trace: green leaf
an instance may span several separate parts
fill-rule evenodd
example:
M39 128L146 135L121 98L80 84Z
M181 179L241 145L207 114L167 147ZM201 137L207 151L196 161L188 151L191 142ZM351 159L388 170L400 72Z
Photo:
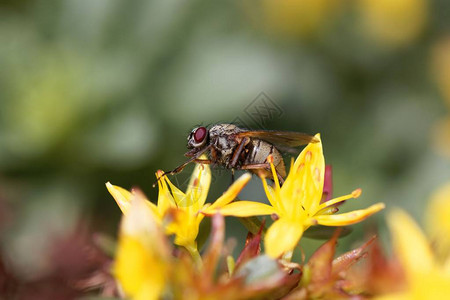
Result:
M255 217L247 217L239 218L239 220L246 228L251 233L256 235L259 231L260 228L262 224L262 222L258 217L254 216ZM263 229L263 234L265 234L266 230L265 226Z
M117 242L115 239L108 235L100 233L96 233L94 236L94 242L104 253L110 257L114 257L115 255L116 250L117 246Z
M204 218L200 224L199 231L197 238L197 247L200 251L202 249L208 239L209 236L211 231L211 218Z

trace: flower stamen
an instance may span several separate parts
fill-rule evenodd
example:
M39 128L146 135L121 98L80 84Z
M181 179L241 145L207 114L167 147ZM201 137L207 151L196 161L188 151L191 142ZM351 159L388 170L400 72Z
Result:
M278 202L274 197L273 193L270 191L265 177L261 177L262 182L265 193L270 203L274 208L278 209Z
M274 156L270 155L267 157L267 161L269 162L271 168L273 179L275 184L275 188L277 193L279 196L280 186L277 173L275 167L273 163L273 157Z
M350 199L354 199L358 198L361 194L362 190L359 188L347 195L342 196L332 199L321 204L319 206L315 215L322 212L323 210L328 208L333 205L344 201Z

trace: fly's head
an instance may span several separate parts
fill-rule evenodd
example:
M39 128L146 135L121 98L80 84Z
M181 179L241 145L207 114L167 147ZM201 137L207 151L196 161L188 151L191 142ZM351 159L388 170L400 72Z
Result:
M192 156L199 151L206 147L209 139L209 132L207 128L202 126L193 129L189 135L187 139L187 148L191 150L186 153L186 156Z

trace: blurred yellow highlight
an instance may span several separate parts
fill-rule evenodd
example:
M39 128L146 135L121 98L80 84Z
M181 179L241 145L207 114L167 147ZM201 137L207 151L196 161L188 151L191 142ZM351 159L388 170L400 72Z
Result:
M450 36L442 39L436 43L432 49L431 56L431 66L432 72L440 90L450 110Z
M434 192L429 202L426 217L426 221L427 229L436 251L438 257L443 260L450 256L450 182L449 182Z
M279 34L289 36L298 36L303 37L313 35L320 31L329 20L331 18L335 16L343 2L340 0L265 0L263 4L265 20L265 26L270 33Z
M428 14L428 6L426 0L359 0L359 9L361 21L366 34L378 44L390 47L395 47L406 46L417 40L420 35L423 31L426 25Z

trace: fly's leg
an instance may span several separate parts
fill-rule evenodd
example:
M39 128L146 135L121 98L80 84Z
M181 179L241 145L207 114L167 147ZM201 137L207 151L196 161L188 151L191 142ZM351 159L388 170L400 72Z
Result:
M248 137L244 137L239 144L237 148L233 153L230 164L228 165L231 170L231 183L232 185L235 179L235 169L237 165L239 157L244 149L244 147L248 144L250 140Z
M195 159L196 164L197 163L206 164L211 164L213 163L212 160L208 159Z
M244 137L239 144L237 148L234 152L232 156L231 161L229 165L230 168L232 169L236 167L238 160L245 146L249 143L250 139L248 137Z
M277 176L281 187L283 185L285 180L284 179L278 172L277 175Z
M201 160L203 161L203 159L199 159L200 156L212 147L213 146L209 145L197 153L192 157L184 163L177 167L171 171L164 172L156 181L153 185L153 187L155 187L157 183L163 176L168 175L174 175L181 172L188 164L194 161ZM205 163L207 162L203 162L201 163Z
M268 163L262 163L258 164L249 164L238 167L243 170L254 170L263 169L269 171L270 169L270 164ZM284 182L284 180L282 176L277 172L276 173L281 186Z
M263 169L270 170L270 164L268 163L260 163L258 164L248 164L240 166L239 168L245 170Z
M163 175L163 176L168 174L173 175L180 173L185 167L188 163L193 162L204 164L211 164L212 162L211 160L207 159L202 159L194 158L187 161L187 162L183 164L171 171L165 172Z

